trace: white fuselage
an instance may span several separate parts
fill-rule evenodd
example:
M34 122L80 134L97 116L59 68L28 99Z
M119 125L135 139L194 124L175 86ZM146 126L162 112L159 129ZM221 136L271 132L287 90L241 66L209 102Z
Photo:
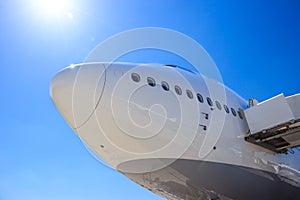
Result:
M125 63L87 63L69 67L58 73L51 82L51 95L55 105L69 124L87 146L98 156L110 166L144 187L156 193L169 199L251 199L261 197L261 199L300 198L300 153L297 148L293 154L278 154L249 143L244 139L249 130L243 110L247 108L247 102L223 84L199 74L176 67L153 64L140 65Z

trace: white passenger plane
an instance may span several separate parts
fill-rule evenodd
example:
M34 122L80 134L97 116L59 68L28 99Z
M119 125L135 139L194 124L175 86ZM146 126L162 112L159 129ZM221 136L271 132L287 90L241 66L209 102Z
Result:
M207 199L300 199L300 151L298 147L300 143L300 94L284 97L282 94L260 103L253 99L246 101L221 83L202 75L174 65L118 63L83 63L65 68L54 77L51 82L50 92L54 103L64 118L88 148L109 165L143 187L167 199L186 199L190 200Z

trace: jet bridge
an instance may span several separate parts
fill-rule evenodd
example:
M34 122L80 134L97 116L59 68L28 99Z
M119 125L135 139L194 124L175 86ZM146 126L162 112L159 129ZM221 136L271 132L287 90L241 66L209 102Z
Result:
M300 146L300 94L293 95L288 97L286 97L282 94L274 97L263 102L259 103L255 100L251 99L249 101L249 108L244 111L245 117L249 127L249 133L245 137L246 141L257 145L270 150L276 153L284 153L293 152L292 148Z

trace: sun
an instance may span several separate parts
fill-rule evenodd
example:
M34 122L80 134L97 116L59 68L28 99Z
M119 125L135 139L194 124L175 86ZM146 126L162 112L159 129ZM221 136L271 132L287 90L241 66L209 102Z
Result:
M38 1L37 2L37 6L40 13L45 16L48 17L52 18L53 17L57 18L58 17L66 17L72 19L73 17L73 15L71 11L70 10L70 6L68 1L66 0L40 0Z

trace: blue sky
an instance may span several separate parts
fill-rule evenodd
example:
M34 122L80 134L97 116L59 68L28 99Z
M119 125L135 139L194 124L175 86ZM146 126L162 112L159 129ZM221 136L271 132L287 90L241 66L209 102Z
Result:
M300 3L296 0L261 1L257 0L247 1L146 1L84 0L71 1L56 13L48 13L40 6L37 0L0 1L0 44L1 72L0 76L1 102L0 181L0 200L70 199L74 200L81 199L162 199L147 191L116 172L102 165L89 154L76 135L68 126L55 108L49 96L49 82L56 72L69 64L83 62L90 51L99 43L108 37L128 29L150 26L169 28L183 33L193 38L205 48L217 65L226 84L246 99L254 97L261 101L283 92L288 95L300 92L299 74L300 70ZM131 61L141 61L143 56ZM145 62L151 61L146 55Z

